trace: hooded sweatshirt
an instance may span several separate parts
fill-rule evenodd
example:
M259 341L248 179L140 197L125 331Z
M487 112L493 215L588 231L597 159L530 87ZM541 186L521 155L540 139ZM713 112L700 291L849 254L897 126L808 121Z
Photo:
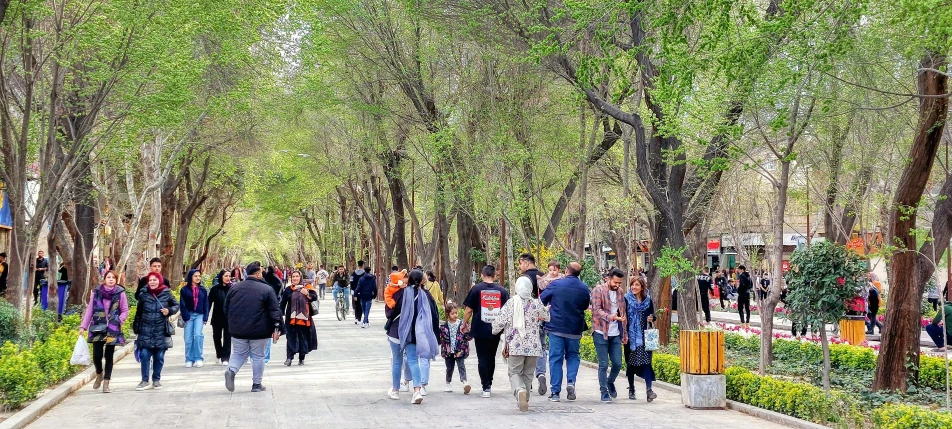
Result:
M353 291L351 292L356 292L357 287L360 279L366 272L361 268L357 268L353 273L351 277L349 288Z
M385 289L384 294L385 301L387 308L393 308L395 304L395 301L392 296L399 290L402 284L405 284L406 280L406 270L390 273L389 282Z

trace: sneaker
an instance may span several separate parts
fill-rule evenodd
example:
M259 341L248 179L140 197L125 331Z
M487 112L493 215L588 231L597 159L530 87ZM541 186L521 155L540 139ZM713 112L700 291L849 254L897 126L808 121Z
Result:
M194 365L194 363L189 361L185 363L185 368L192 368Z
M567 400L572 401L576 400L576 392L575 385L573 384L568 384L567 387Z
M285 366L291 366L292 362L292 359L286 359L286 361L284 363Z
M158 381L154 381L152 385L152 387L153 389L158 390L162 389L162 384Z
M541 396L545 395L547 391L547 379L545 374L541 374L537 376L537 381L539 384L538 390L538 394Z
M426 389L426 386L421 386L420 392L422 396L428 396L428 393Z
M411 404L418 404L416 405L422 404L424 398L420 391L416 391L413 395L411 400Z
M614 383L608 383L608 392L612 399L613 399L617 398L618 394L615 386Z
M399 398L399 391L391 388L391 389L388 390L388 395L390 399L394 400L398 400Z
M520 389L517 393L517 398L519 410L523 412L527 412L529 408L528 401L528 392L524 389Z
M152 385L147 381L142 381L137 385L136 389L137 391L141 391L148 390L152 388Z
M268 390L263 385L259 384L254 384L252 387L251 392L262 392Z
M359 322L355 320L354 323L355 326L358 325Z
M490 398L491 396L491 391L487 390L483 390L481 394L481 398Z
M204 366L204 362L203 360L199 360L194 363L194 367L199 368L200 368Z
M453 392L452 385L449 383L447 383L443 391L447 393L451 393Z
M463 388L464 394L469 394L471 391L471 385L467 382L465 382Z
M234 384L236 373L229 368L224 372L225 379L225 383L226 389L230 392L234 392L235 388Z
M367 325L362 323L361 325L360 325L362 329L365 328L367 328Z
M401 381L401 383L399 391L402 392L409 392L409 382L407 381Z
M229 365L229 361L225 360L223 360L222 362L221 360L221 365L227 367Z
M647 401L647 402L651 402L658 397L657 396L651 389L648 389L646 393Z
M610 394L608 392L604 392L602 393L601 394L601 402L604 403L610 403L612 402L612 398Z
M636 399L635 390L633 387L630 387L629 390L629 394L628 396L629 400L634 400Z
M559 393L555 393L553 392L549 397L549 401L552 402L560 402L560 397Z

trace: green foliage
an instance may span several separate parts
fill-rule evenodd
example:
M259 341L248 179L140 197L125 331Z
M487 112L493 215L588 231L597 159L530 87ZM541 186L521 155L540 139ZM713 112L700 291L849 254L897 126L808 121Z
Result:
M43 310L38 307L33 310L31 324L31 338L25 339L31 343L36 342L43 342L52 332L56 328L58 315L55 311L47 310Z
M40 375L41 368L34 354L28 350L21 351L12 342L6 342L0 349L0 403L10 408L18 408L25 403L33 400L44 387L44 378Z
M76 330L65 327L58 327L44 341L35 345L31 350L41 370L42 378L47 385L56 383L74 374L78 368L70 365L70 361L77 337Z
M653 353L652 360L652 366L655 372L656 378L661 381L676 385L680 385L680 358L675 355L660 353Z
M685 283L685 279L696 273L696 269L690 261L685 256L687 249L686 247L678 248L672 248L668 246L661 247L661 255L655 260L654 264L661 276L666 277L670 276L676 279L676 283L678 288Z
M591 335L583 335L580 342L580 356L582 360L590 362L597 362L597 354L594 345L594 341Z
M952 426L952 416L949 412L935 411L926 409L912 405L908 405L887 403L873 411L873 421L876 428L883 429L946 429Z
M122 332L127 339L132 333L132 325L136 315L137 311L137 307L129 307L129 312L125 321L122 326Z
M847 248L828 241L822 241L796 251L791 258L791 269L787 276L790 287L786 304L791 311L791 319L811 325L826 323L836 323L847 313L846 301L860 294L861 290L867 286L866 274L867 270L861 257Z
M0 299L0 343L5 343L9 341L16 342L18 339L18 328L22 325L22 321L16 308L6 300Z

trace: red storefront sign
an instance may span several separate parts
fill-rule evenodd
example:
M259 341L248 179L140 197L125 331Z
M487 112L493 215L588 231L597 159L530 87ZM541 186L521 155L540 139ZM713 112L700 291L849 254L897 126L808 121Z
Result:
M790 269L790 262L787 260L783 260L781 265L782 271L783 273L787 273Z
M720 239L709 239L707 243L707 248L708 252L720 253L721 243Z

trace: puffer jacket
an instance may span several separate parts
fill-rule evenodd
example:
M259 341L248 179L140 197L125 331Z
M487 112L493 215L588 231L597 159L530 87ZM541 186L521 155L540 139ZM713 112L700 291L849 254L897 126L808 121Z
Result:
M155 298L145 287L137 293L138 304L137 309L137 321L132 328L137 335L138 348L150 348L167 349L171 347L171 336L167 335L167 323L170 316L179 312L179 306L169 289L165 289ZM159 311L163 308L169 309L169 315L164 315Z

